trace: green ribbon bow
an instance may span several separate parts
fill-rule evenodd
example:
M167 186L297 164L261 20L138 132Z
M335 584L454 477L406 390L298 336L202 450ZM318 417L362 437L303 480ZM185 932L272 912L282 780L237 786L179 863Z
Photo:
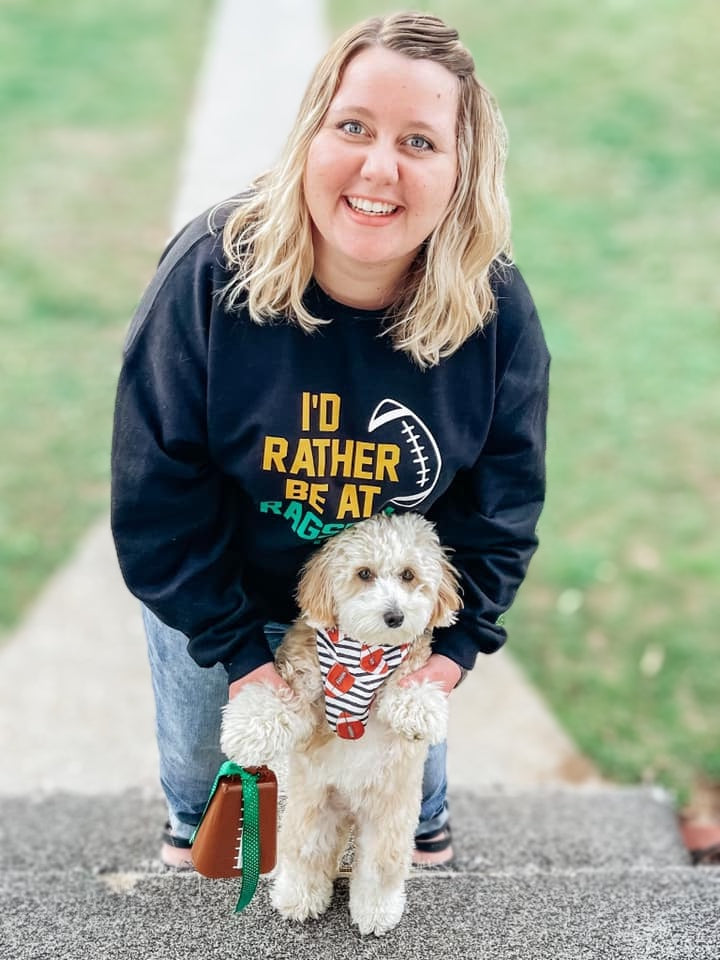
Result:
M228 776L240 776L242 780L243 816L242 841L242 881L240 893L234 912L239 913L249 904L256 890L258 881L260 856L259 845L259 805L257 781L258 775L253 774L231 761L226 761L219 770L209 796L203 815L203 818L222 778ZM199 828L199 824L191 838L192 843Z

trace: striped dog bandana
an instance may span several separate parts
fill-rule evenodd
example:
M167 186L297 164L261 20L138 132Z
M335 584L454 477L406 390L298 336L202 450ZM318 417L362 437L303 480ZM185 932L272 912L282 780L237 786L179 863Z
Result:
M342 739L358 739L364 735L371 705L378 690L383 683L405 659L409 651L409 644L402 644L392 647L370 646L341 633L336 627L325 630L316 629L317 653L324 682L325 708L326 719L331 729Z

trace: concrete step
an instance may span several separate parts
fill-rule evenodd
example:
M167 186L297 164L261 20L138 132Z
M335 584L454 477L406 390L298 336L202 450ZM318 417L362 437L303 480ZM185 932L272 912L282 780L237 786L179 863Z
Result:
M649 869L655 867L689 866L689 859L677 828L674 810L666 794L648 789L603 789L577 788L516 793L455 791L451 793L452 824L457 840L457 872ZM72 869L118 872L152 869L165 812L161 797L132 790L120 794L90 797L67 793L33 799L0 797L0 862L5 870Z
M675 810L668 794L659 789L606 787L551 789L508 793L498 792L479 794L465 791L451 796L453 830L458 832L458 865L461 870L545 871L595 869L643 869L689 865L689 857L679 832Z
M133 791L113 796L86 797L72 794L0 799L0 955L15 960L112 960L131 957L168 960L271 958L434 958L512 960L582 960L587 957L614 960L716 960L720 952L720 870L689 867L667 796L649 790L579 789L525 793L454 793L451 798L458 853L456 872L415 872L408 884L408 907L399 927L381 939L361 938L349 921L347 880L338 880L332 907L322 919L301 926L284 922L271 909L264 879L251 905L241 915L232 914L240 884L166 871L155 857L164 810L161 798Z
M146 960L223 960L368 958L423 958L463 960L579 960L594 958L613 960L717 960L720 950L720 871L704 868L569 870L549 874L535 871L461 873L451 877L413 876L408 883L408 904L400 925L381 939L360 937L349 921L347 880L337 881L333 904L322 919L302 925L285 923L271 910L264 881L248 908L238 916L232 913L239 886L236 882L157 873L93 873L71 864L64 870L2 872L0 879L0 953L9 960L126 960L137 957Z
M0 798L0 956L19 960L81 960L233 958L404 958L521 960L582 960L587 957L614 960L716 960L720 952L720 870L690 867L666 796L647 789L578 790L525 793L454 793L451 798L459 861L455 872L413 874L408 884L408 907L399 927L380 940L360 937L349 921L347 880L338 880L332 907L322 919L301 926L285 923L272 911L264 879L251 905L239 916L232 914L240 884L166 871L155 857L164 810L161 798L136 791L97 797L64 794L48 797Z

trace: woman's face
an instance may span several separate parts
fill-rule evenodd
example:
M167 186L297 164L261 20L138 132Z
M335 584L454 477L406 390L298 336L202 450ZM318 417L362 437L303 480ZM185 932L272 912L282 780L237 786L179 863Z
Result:
M310 146L304 176L305 197L312 221L316 266L357 275L359 268L384 265L399 278L411 263L419 247L438 224L453 193L457 174L456 129L458 86L455 76L444 67L429 60L415 60L381 47L370 47L360 52L349 63L322 125Z

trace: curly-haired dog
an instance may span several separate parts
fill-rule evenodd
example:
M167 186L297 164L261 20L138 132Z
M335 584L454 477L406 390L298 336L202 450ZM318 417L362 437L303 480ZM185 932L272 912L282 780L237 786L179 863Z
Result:
M249 684L225 706L221 744L225 754L242 765L258 765L288 754L287 803L279 838L279 858L271 899L282 916L300 921L321 915L329 905L339 862L352 827L356 846L350 883L350 912L361 933L382 934L397 924L402 914L421 797L422 775L427 746L445 738L448 699L435 683L399 685L398 681L423 665L431 653L432 627L451 625L460 606L456 576L429 521L414 513L395 516L380 515L351 527L325 543L310 559L302 573L297 596L302 614L283 639L275 664L293 692L280 694L267 684Z

